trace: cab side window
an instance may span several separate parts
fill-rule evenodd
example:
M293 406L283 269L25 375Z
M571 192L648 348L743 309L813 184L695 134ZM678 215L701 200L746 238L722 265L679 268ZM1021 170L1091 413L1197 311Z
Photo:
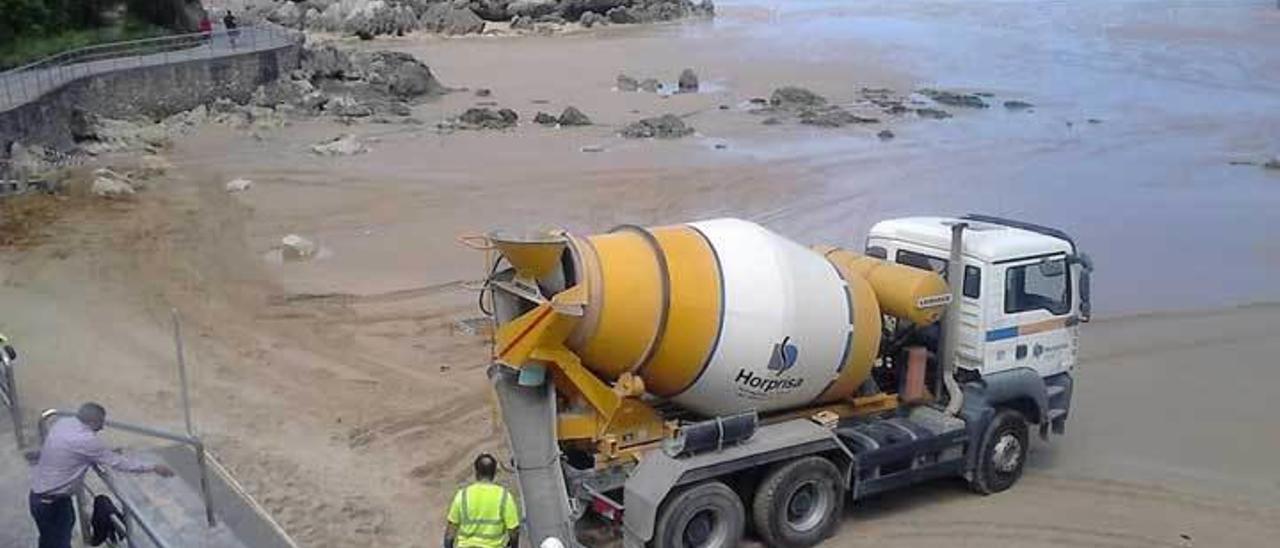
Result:
M925 270L934 271L946 279L948 275L948 260L907 250L898 250L896 257L896 263ZM966 264L962 290L965 297L977 299L981 293L981 269Z
M1006 271L1004 309L1006 313L1015 313L1043 309L1055 315L1067 314L1071 308L1071 289L1069 275L1065 259L1059 258L1038 263L1009 267Z

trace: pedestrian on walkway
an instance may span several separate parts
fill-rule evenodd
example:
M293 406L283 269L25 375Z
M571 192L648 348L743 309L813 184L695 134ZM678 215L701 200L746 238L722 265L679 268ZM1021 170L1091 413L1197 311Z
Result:
M203 12L198 23L198 28L203 40L207 42L210 41L212 33L212 22L207 12Z
M473 463L476 481L462 489L455 495L449 509L444 541L444 548L514 548L518 547L520 517L519 510L514 498L505 488L494 483L497 469L497 460L491 455L483 452Z
M131 473L155 473L163 477L173 477L173 471L165 465L148 463L131 456L126 456L110 449L96 434L105 426L106 412L102 405L90 402L81 405L75 417L60 418L50 430L41 449L38 461L32 472L29 500L30 512L39 532L39 548L70 548L75 518L72 496L82 488L84 475L90 467L96 465Z
M236 46L236 41L240 32L238 28L238 19L229 9L224 16L223 21L231 47L234 49Z

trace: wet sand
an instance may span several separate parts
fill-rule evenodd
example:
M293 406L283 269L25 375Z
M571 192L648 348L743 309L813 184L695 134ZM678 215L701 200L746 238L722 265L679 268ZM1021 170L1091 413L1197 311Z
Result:
M755 220L798 240L857 246L871 222L892 216L978 211L1026 218L1065 228L1096 258L1095 301L1102 319L1086 327L1078 398L1067 437L1039 446L1023 483L1011 493L979 498L948 481L858 503L832 546L873 537L922 546L953 539L963 545L1264 546L1280 531L1280 478L1272 465L1280 433L1266 412L1267 390L1279 382L1280 308L1232 305L1280 300L1280 249L1272 237L1280 195L1276 174L1228 161L1274 154L1280 146L1280 95L1270 74L1280 73L1280 17L1264 2L1209 9L1192 3L1005 4L785 2L723 2L717 21L595 31L552 37L402 38L352 45L400 49L420 56L447 86L493 89L490 99L458 92L414 109L424 126L300 122L257 138L216 125L179 141L167 155L178 166L173 175L134 202L73 210L42 247L0 253L0 300L7 311L0 328L22 342L31 364L21 378L33 409L97 397L122 417L179 425L167 319L171 305L186 317L197 419L213 450L304 546L419 545L438 534L447 497L466 477L471 454L501 448L483 376L488 343L455 327L478 312L463 282L481 277L482 257L456 244L458 233L551 224L584 231L730 215ZM1036 103L1035 112L961 111L945 122L899 118L874 126L827 130L796 125L762 126L744 102L785 83L805 86L850 105L859 87L955 87ZM525 124L509 132L439 132L432 125L482 100L517 109L523 120L574 104L598 122L592 127L552 129ZM628 141L615 135L627 121L668 112L686 115L699 134L679 141ZM668 97L612 90L618 72L672 81L686 65L698 71L708 91ZM306 149L344 131L374 140L365 156L319 159ZM283 235L313 237L328 252L310 263L269 261ZM253 190L228 196L221 184L241 175L256 181ZM899 136L886 143L874 134L887 126Z

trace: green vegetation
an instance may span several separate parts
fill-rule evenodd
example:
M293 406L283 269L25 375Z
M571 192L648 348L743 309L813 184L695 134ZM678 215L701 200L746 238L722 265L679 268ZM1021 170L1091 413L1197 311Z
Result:
M164 35L186 26L180 13L173 3L161 1L123 0L0 0L0 69L16 67L62 51L105 42L135 39Z

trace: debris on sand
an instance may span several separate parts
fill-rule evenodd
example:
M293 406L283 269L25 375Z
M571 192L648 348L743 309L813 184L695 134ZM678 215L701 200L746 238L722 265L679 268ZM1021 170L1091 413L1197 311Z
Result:
M298 261L310 259L316 255L317 247L315 243L307 239L295 234L289 234L282 238L281 243L282 256L286 260Z
M618 74L616 81L616 86L619 91L628 92L636 92L639 88L639 83L636 79L624 74Z
M91 188L91 192L96 196L108 198L117 198L135 195L136 191L135 187L126 177L106 168L100 168L94 171L94 177Z
M545 112L540 111L536 113L533 119L534 123L546 126L553 126L559 123L558 119L554 116Z
M518 115L513 110L506 108L495 110L488 108L470 108L457 118L462 129L507 129L515 126L518 120Z
M658 93L661 87L661 82L654 78L647 78L639 83L640 90L652 93Z
M927 108L921 108L915 109L916 114L921 118L938 120L939 119L945 119L953 117L949 112L938 109L925 107Z
M225 190L230 193L241 192L250 189L254 183L250 180L245 178L237 178L230 181L225 184Z
M603 146L599 145L589 145L581 147L580 151L585 153L589 153L602 152L605 150Z
M347 156L361 154L368 151L367 147L354 134L343 134L332 139L316 144L311 147L312 152L318 155L327 156Z
M690 68L685 68L678 77L678 84L677 93L696 93L699 89L699 79L695 72Z
M888 129L884 129L877 133L877 136L880 140L885 141L891 140L895 138L895 133Z
M764 125L780 125L782 122L782 120L776 117L770 117L765 119L760 122Z
M671 114L667 114L662 116L643 119L628 125L621 131L621 135L626 138L650 138L671 139L684 137L693 134L695 130L689 126L678 116Z
M799 115L800 123L819 127L836 128L851 124L878 123L879 119L859 116L837 106L828 106L820 109L802 111Z
M787 86L775 90L771 96L769 102L773 107L786 110L793 110L823 106L827 104L827 99L805 88L794 86Z
M1101 119L1093 118L1089 118L1088 120L1087 118L1087 123L1092 124L1101 124L1103 121Z
M919 93L927 97L940 104L951 106L973 108L988 108L989 105L976 94L964 93L926 88L920 90Z
M479 88L474 93L476 97L490 97L492 94L492 90L485 88Z
M1029 109L1034 107L1033 103L1017 100L1004 101L1003 105L1006 109L1013 110L1024 110Z
M592 125L591 119L578 109L572 106L567 106L558 119L558 123L562 126L585 126Z

